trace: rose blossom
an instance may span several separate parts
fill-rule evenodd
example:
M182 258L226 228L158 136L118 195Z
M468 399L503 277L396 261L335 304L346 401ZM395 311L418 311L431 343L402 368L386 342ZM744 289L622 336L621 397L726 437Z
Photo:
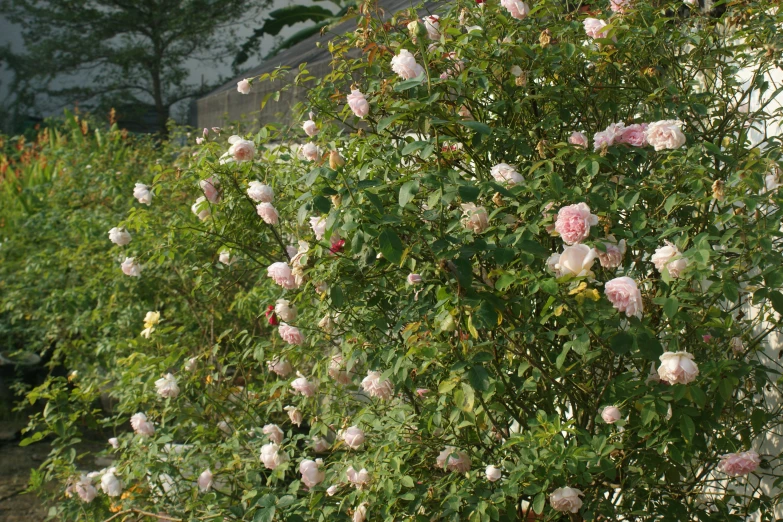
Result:
M148 421L146 415L143 413L136 413L131 417L130 422L134 432L140 435L148 436L152 436L155 431L154 425Z
M260 458L266 469L274 470L282 464L288 461L288 457L286 453L279 451L279 446L274 443L269 443L262 446Z
M494 482L500 480L502 473L501 469L493 465L488 465L485 470L485 476L490 482Z
M367 376L362 380L361 384L364 391L368 392L371 397L377 397L384 400L388 400L392 398L394 391L393 385L389 379L381 381L381 372L375 371L368 371Z
M657 151L668 149L675 149L683 146L686 142L686 138L682 131L683 122L678 120L663 120L649 124L645 132L647 142Z
M323 462L322 459L311 460L305 459L300 463L299 470L302 477L302 481L308 488L312 488L324 480L325 476L324 472L320 470Z
M328 496L333 496L337 493L338 489L338 486L336 485L332 485L328 488L327 488L326 492Z
M477 206L472 203L465 203L461 205L463 213L462 223L463 227L477 234L482 233L488 226L488 215L485 208L482 206Z
M590 232L590 227L598 224L598 217L592 214L590 209L587 204L582 203L564 206L558 212L555 224L555 228L566 244L573 245L571 244L579 243L588 237Z
M115 437L113 437L108 439L108 443L115 449L118 449L119 445L119 440Z
M292 423L300 426L303 420L303 414L296 407L292 406L286 406L284 409L287 413Z
M258 181L250 181L249 186L246 192L248 196L254 201L271 203L274 199L274 192L271 187Z
M191 211L202 221L206 219L211 216L211 211L209 205L205 205L206 200L206 196L200 196L191 207Z
M436 460L437 467L453 472L464 473L471 469L471 464L469 456L465 452L457 451L453 446L447 446L438 456Z
M605 285L605 293L607 297L613 305L618 311L623 312L629 317L636 315L640 318L643 311L643 306L641 294L635 281L629 277L623 276L608 281Z
M568 487L558 488L550 495L550 504L554 510L562 512L578 513L583 503L579 497L584 496L583 492L577 489Z
M326 216L322 216L318 217L310 217L310 225L316 237L319 241L323 239L326 232Z
M572 145L586 149L588 145L588 139L586 135L581 132L573 132L567 141Z
M205 138L201 137L197 137L196 140L195 139L197 145L201 145L205 142Z
M281 338L289 344L294 345L301 345L304 341L304 337L300 331L297 327L293 327L282 321L279 327L278 332Z
M521 20L525 18L529 14L529 9L528 5L524 2L520 0L501 0L501 6L505 8L513 18Z
M687 384L695 380L699 373L698 367L693 361L693 355L684 351L676 352L664 352L659 358L661 363L657 370L658 375L661 380L671 384Z
M300 373L298 371L297 374L298 378L292 381L290 386L292 387L296 395L298 393L306 397L313 397L315 393L316 389L316 384L310 381Z
M317 453L323 453L329 450L330 446L329 442L325 439L321 437L313 437L312 442L313 450Z
M350 384L351 380L351 376L345 369L342 356L338 354L332 356L328 370L328 375L339 384L344 385Z
M366 518L367 510L367 504L366 502L359 505L354 512L352 522L365 522Z
M424 74L424 69L416 61L414 56L407 49L401 49L398 55L394 56L391 61L391 65L392 69L401 79L406 80L412 79Z
M623 238L618 244L613 236L608 236L606 241L602 243L605 248L605 251L601 251L600 249L596 249L597 254L600 261L601 267L609 269L614 269L621 266L623 257L626 251L626 242Z
M253 159L255 155L255 145L253 141L246 140L237 135L233 135L228 138L228 142L231 146L227 153L234 161L239 162L249 161Z
M84 476L74 485L73 488L81 500L86 503L90 503L97 495L97 491L89 479Z
M121 228L113 227L108 233L110 241L115 244L121 246L125 246L130 242L132 238L125 228Z
M292 273L291 269L287 263L283 262L276 262L268 267L268 276L272 278L278 285L286 289L294 289L298 287Z
M319 131L316 124L312 119L307 119L303 124L303 129L309 137L315 136Z
M149 205L151 204L152 197L152 193L150 189L147 185L140 183L136 183L134 188L133 195L138 201L139 203Z
M277 225L279 221L279 215L277 211L271 203L265 202L257 204L256 209L258 216L262 218L264 222L270 225Z
M293 370L293 369L290 363L284 359L275 359L271 361L267 361L267 366L268 370L282 377L287 377Z
M219 253L219 262L228 266L229 266L236 262L237 258L231 255L230 251L224 250Z
M100 484L101 489L107 496L114 497L121 495L122 491L122 483L115 475L116 468L112 467L107 470L107 472L101 477Z
M521 183L524 178L517 172L515 168L505 163L500 163L491 168L491 175L497 182L512 186Z
M351 94L347 96L347 101L350 108L358 118L363 118L369 114L369 104L366 99L365 95L356 89L352 89Z
M184 369L187 371L192 372L196 370L197 366L197 359L196 357L192 357L188 359L188 360L184 365Z
M419 397L423 397L430 392L430 390L425 388L418 388L416 389L416 393Z
M349 448L355 450L359 449L362 445L365 439L365 435L363 431L356 426L351 426L342 432L341 436L343 440Z
M594 249L582 244L577 244L565 247L562 253L557 259L555 266L555 273L560 277L567 275L571 275L577 277L582 277L592 275L590 269L594 263L598 253Z
M364 468L357 472L351 465L346 471L346 475L348 480L352 485L358 489L361 489L365 486L370 483L370 475L368 471Z
M164 377L155 381L156 391L161 397L168 398L176 398L179 394L180 390L177 384L176 378L171 373L167 373Z
M262 432L269 437L270 441L276 444L280 444L283 440L284 436L284 433L277 424L267 424L262 428Z
M593 138L594 146L594 150L598 151L606 147L612 146L620 140L625 130L625 127L623 123L611 123L605 130L596 133Z
M240 80L237 84L237 91L242 94L244 95L249 94L249 93L251 89L251 85L247 78L242 80Z
M753 450L744 452L725 454L720 457L719 469L728 475L735 476L747 475L757 469L760 463L760 458L757 452Z
M300 148L300 151L305 158L310 161L316 161L319 156L319 151L317 146L313 143L308 143Z
M603 29L608 25L605 21L598 19L589 17L584 20L583 24L585 32L589 37L594 38L607 38L607 30Z
M428 15L421 19L427 32L430 40L436 41L440 39L439 24L439 15Z
M608 424L612 424L616 422L622 418L621 411L615 406L608 406L602 410L601 415L602 419Z
M651 258L651 260L659 272L663 272L664 267L668 269L669 275L673 278L678 278L687 265L687 259L683 258L678 248L672 243L667 240L665 246L659 247Z
M200 474L197 480L197 484L200 492L207 492L212 487L213 483L213 475L208 467L207 469Z
M414 285L419 284L422 282L422 278L420 274L412 273L411 273L407 276L407 280L408 284Z
M623 128L622 133L617 141L620 143L624 143L636 147L642 147L648 145L645 132L648 126L645 122L641 124L633 124Z
M207 200L214 204L220 203L221 197L219 186L219 180L213 176L209 178L201 181L200 180L199 185L203 192Z
M610 9L614 12L620 14L625 14L631 5L631 0L610 0Z
M122 270L125 275L133 277L140 277L142 267L137 263L133 257L126 257L124 261L122 262L121 267Z
M275 306L274 311L282 320L286 322L290 322L295 320L297 316L297 312L296 307L291 305L289 301L285 299L278 299Z

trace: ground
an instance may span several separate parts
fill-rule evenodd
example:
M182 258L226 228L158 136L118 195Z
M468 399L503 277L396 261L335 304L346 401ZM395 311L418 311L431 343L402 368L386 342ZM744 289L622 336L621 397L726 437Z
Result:
M30 470L39 466L49 452L49 444L42 442L24 447L18 447L19 439L14 436L24 425L24 421L6 421L0 423L0 473L0 522L44 522L48 510L34 494L24 494L30 474Z

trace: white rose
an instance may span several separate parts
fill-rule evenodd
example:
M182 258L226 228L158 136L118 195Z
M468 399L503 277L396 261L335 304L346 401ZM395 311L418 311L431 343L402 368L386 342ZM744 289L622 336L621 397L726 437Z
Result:
M121 228L113 227L108 233L110 241L115 244L120 246L124 246L131 242L132 237L125 228Z

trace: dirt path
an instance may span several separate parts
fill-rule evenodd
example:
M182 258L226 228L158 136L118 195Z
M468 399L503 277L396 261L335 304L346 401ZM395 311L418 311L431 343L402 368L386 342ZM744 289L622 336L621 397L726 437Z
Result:
M48 444L43 442L24 447L18 447L18 439L14 441L14 435L24 424L20 422L1 422L0 430L0 522L43 522L48 511L35 495L21 493L26 489L31 469L37 468L46 457L50 448Z

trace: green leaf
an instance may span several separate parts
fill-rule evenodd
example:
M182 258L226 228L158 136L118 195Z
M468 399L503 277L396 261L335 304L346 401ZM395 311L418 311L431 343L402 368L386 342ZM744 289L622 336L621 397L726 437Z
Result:
M696 430L694 421L690 417L686 415L682 415L680 418L680 431L682 435L686 442L692 442L695 435L695 430Z
M307 6L299 5L293 5L270 12L269 17L259 31L261 35L277 36L284 27L293 25L301 22L314 21L318 22L325 19L334 17L335 15L332 11L316 5Z
M412 478L412 477L406 475L402 477L400 481L403 486L406 487L410 488L414 487L415 484L413 479Z
M475 202L478 198L480 194L480 188L478 187L466 185L460 185L457 190L460 197L464 202Z
M422 74L415 78L403 81L398 83L393 87L396 92L402 92L418 86L424 82L426 76L423 72Z
M566 343L563 348L560 355L556 358L556 365L557 369L561 369L569 352L572 346L568 343Z
M472 366L468 373L468 377L470 382L474 389L481 391L485 391L489 389L489 375L485 369L481 366Z
M416 152L421 150L430 143L427 141L414 141L406 144L403 148L401 152L402 155L410 155Z
M539 515L543 512L545 504L546 498L544 492L539 492L535 497L533 501L532 506L534 512Z
M376 128L379 133L387 128L395 121L403 117L403 114L395 114L395 115L384 117L379 120Z
M565 43L563 46L563 50L565 55L567 58L571 58L574 54L576 49L573 43Z
M768 293L768 297L775 311L779 313L779 314L783 314L783 294L777 291L771 291Z
M663 308L664 312L669 319L673 318L677 312L679 307L679 301L675 298L667 298L664 303Z
M458 404L461 409L466 412L470 412L473 411L475 399L475 394L474 390L470 385L466 383L462 383L461 386L462 396L462 400L460 404Z
M558 284L554 278L549 278L543 280L539 282L540 288L542 291L548 294L553 295L557 294L558 290Z
M492 129L487 125L481 122L475 121L460 121L459 123L475 131L483 136L487 136L492 133Z
M654 419L658 417L654 404L647 404L642 410L641 414L641 418L643 425L647 425L653 421Z
M495 284L495 288L500 291L504 290L513 284L516 279L515 275L509 273L505 273L499 277Z
M415 196L419 190L419 184L417 180L412 180L403 184L400 189L399 196L399 206L403 207L413 200Z
M391 262L397 264L401 262L404 248L401 240L394 230L388 228L383 230L379 236L380 249L384 257Z
M634 339L631 335L626 332L621 331L616 334L610 341L610 347L616 354L621 355L629 352L632 350L634 343Z
M270 507L268 507L258 510L255 514L253 520L255 522L271 522L273 521L276 509L273 505Z

